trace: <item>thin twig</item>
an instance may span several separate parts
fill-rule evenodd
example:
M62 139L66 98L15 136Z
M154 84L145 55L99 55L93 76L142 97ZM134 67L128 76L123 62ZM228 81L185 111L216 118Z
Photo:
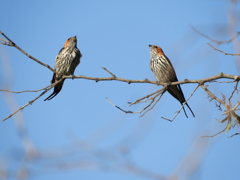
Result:
M233 54L224 52L216 48L212 45L208 43L207 44L213 48L213 49L222 53L226 55L239 56L240 56L240 54Z
M171 119L166 119L168 118L160 117L171 122L176 118L183 108L184 106L193 95L195 92L199 87L199 84L193 91L190 95L182 105L180 109L176 112L175 116Z
M3 44L5 45L11 46L16 48L21 52L31 59L40 64L46 67L52 71L56 73L54 69L49 66L50 65L45 64L32 56L27 53L22 49L18 46L9 38L2 32L0 30L0 34L2 34L8 41L8 42L5 40L3 41L9 44ZM4 43L0 43L2 44Z
M227 109L227 107L226 103L222 101L213 94L207 89L208 88L203 85L201 83L200 86L201 86L203 90L205 90L211 98L216 100L217 101L221 104L225 106Z
M230 138L236 135L240 135L240 133L236 133L232 135L227 138Z
M111 75L113 75L111 76L115 78L117 76L104 67L101 68L103 69L109 73Z
M153 105L152 104L153 103L155 99L155 98L153 100L150 104L143 109L143 111L146 110L140 117L143 117L148 111L152 110L159 101L163 95L165 91L163 93L159 93L156 97L159 96L159 97ZM151 105L153 106L151 107L150 107ZM150 108L148 108L149 106Z
M9 43L9 41L7 41L4 39L0 38L1 41L0 40L0 44L7 45L7 46L11 46ZM1 42L2 40L4 42Z
M235 111L235 110L240 104L240 102L238 102L233 108L228 110L229 111L225 111L225 112L221 114L223 115L227 114L233 111Z
M197 33L206 38L213 42L217 43L218 44L229 43L233 41L235 39L240 35L240 32L237 32L233 37L228 40L222 41L215 40L204 34L199 31L194 27L191 25L190 25L193 30Z
M0 89L0 91L13 93L17 93L18 95L18 93L31 92L36 92L44 90L50 87L51 86L53 85L50 85L46 87L41 89L35 90L31 90L17 91L3 90Z
M229 103L230 101L233 96L233 95L237 89L238 83L238 82L237 80L235 87L234 85L234 90L232 92L230 97L229 98Z
M151 99L150 97L160 92L163 93L163 92L165 88L164 86L163 88L154 92L143 97L139 99L138 99L135 101L129 104L129 106L132 106L133 104L142 103L146 102ZM146 99L148 100L143 101L141 100Z
M23 109L29 105L30 105L40 97L46 93L46 92L50 90L49 88L48 90L46 90L43 92L38 96L32 100L28 102L28 103L21 107L13 113L9 115L9 116L2 120L3 121L7 120L8 119L14 115L18 112Z
M233 81L215 81L213 82L222 83L232 83L237 82L235 80Z
M139 111L128 111L121 108L113 103L106 97L106 98L111 105L126 113L140 113L140 115L143 111L145 111L145 112L141 115L139 116L141 117L148 111L152 109L155 105L160 99L163 94L164 93L160 92L159 93L154 96L155 97L150 98L152 101L146 106L141 110ZM152 105L155 100L156 97L158 96L160 95L159 99L157 100L153 106L153 107L152 106L149 110L148 108ZM146 111L145 110L147 109L147 111Z
M51 85L46 87L44 92L43 92L38 96L32 100L30 101L26 104L18 109L14 112L4 119L1 121L4 121L8 119L14 115L18 112L23 109L29 105L32 105L33 103L34 102L42 96L47 92L50 90L59 83L62 79L58 80L60 81L57 81Z
M126 113L140 113L138 112L128 111L124 110L118 106L117 106L113 103L106 97L107 101L113 106L122 111Z
M221 131L220 131L217 133L213 135L209 136L201 136L202 138L207 137L213 137L225 131L227 129L225 128Z

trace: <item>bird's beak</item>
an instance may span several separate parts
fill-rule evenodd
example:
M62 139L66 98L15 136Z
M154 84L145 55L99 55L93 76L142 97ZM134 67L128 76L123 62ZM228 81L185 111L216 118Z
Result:
M149 44L149 47L153 46Z

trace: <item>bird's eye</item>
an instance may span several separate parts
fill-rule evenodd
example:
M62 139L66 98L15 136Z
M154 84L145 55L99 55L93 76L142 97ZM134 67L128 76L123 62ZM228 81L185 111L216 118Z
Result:
M156 48L157 50L157 46L153 46Z

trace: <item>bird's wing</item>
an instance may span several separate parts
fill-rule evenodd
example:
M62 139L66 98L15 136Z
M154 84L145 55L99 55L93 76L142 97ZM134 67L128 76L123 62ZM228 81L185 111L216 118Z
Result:
M171 62L167 56L165 56L165 57L167 61L166 61L168 64L169 69L170 73L168 73L169 79L172 83L173 82L178 81L176 73Z
M82 56L82 55L79 49L76 49L76 58L75 56L76 60L76 66L80 63L80 59Z
M66 48L63 47L59 52L55 59L55 68L56 70L60 68L59 67L61 63L63 56L63 52L64 52Z
M76 48L69 57L66 58L69 58L69 62L71 63L70 65L69 74L73 75L76 68L80 62L81 54L79 50L79 49Z

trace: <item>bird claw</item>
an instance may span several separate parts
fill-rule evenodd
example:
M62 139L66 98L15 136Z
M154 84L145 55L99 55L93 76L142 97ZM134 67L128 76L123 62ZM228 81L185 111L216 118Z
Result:
M74 75L72 75L72 80L75 80L73 79L77 77Z

